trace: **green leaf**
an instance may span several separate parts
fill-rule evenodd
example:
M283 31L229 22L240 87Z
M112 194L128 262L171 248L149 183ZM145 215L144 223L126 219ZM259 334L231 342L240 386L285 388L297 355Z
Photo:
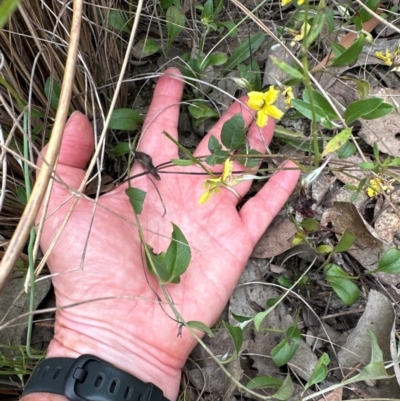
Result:
M314 103L314 105L318 106L323 112L323 115L334 119L335 118L337 117L337 114L324 95L315 90L311 89L310 91L304 91L303 96L303 100L308 103L311 103L310 98L310 92Z
M163 10L164 10L171 6L174 2L174 0L160 0L160 5Z
M263 42L265 38L265 34L261 31L250 36L248 40L246 40L238 46L229 59L225 66L225 70L230 70L236 68L239 64L243 62L256 52Z
M370 89L370 85L368 81L366 80L362 80L356 79L354 81L356 85L358 93L359 93L360 99L365 99L369 95Z
M311 27L309 31L305 37L302 43L302 44L305 48L309 48L315 40L321 33L325 20L326 15L325 14L325 9L320 9L312 21L311 26Z
M253 60L250 65L239 64L237 68L240 74L241 79L237 79L234 81L238 84L238 80L243 82L242 87L244 87L248 90L257 91L262 91L261 78L261 74L259 66L257 61Z
M130 131L137 130L142 123L142 118L139 113L135 110L126 108L117 109L113 110L112 114L108 128L111 129Z
M293 282L288 278L284 276L279 276L278 280L278 284L279 284L284 287L289 288L293 285Z
M275 65L277 65L284 73L293 78L299 80L303 80L304 77L302 73L285 62L281 61L277 58L273 56L271 56L271 58Z
M55 110L57 110L61 91L61 87L59 83L57 81L53 80L52 80L50 76L46 81L45 83L45 87L44 89L46 97L50 102L51 107Z
M282 380L273 377L267 376L259 376L252 379L247 383L246 388L253 390L255 389L262 388L278 388L282 386L283 382Z
M188 107L189 112L193 118L198 119L214 118L218 118L219 114L203 103L197 102L195 102Z
M215 150L212 155L208 156L205 161L208 164L211 166L215 166L215 164L222 164L226 159L229 155L230 153L229 151L221 150Z
M343 67L348 66L353 63L357 60L362 50L364 45L365 37L364 35L360 35L349 48L342 53L342 55L335 59L333 61L330 65L330 66L335 67Z
M334 248L334 253L339 253L344 252L350 249L353 245L355 241L355 235L352 233L346 230L343 234L337 245Z
M165 252L161 252L160 254L155 254L152 247L145 243L146 251L145 253L146 257L146 263L148 268L151 273L155 275L158 279L165 283L169 281L169 275L166 269L165 264Z
M355 154L357 150L355 145L352 142L348 141L339 149L338 154L338 158L341 159L345 159Z
M346 109L344 115L345 120L347 124L349 124L362 117L371 113L380 106L383 102L383 100L379 98L369 98L350 103Z
M326 377L328 373L328 366L330 362L330 359L328 354L327 353L323 353L319 359L318 362L314 368L311 377L307 383L305 387L305 390L309 388L313 385L322 382Z
M130 143L124 142L119 142L114 148L114 153L116 157L119 157L132 152L131 146Z
M397 167L400 166L400 157L396 157L396 158L391 159L388 165L389 166L393 167Z
M262 312L257 313L254 318L254 325L257 331L259 331L262 322L265 318L274 308L274 307L276 304L270 307L266 310Z
M182 159L172 159L171 162L176 165L179 166L188 166L196 164L192 160Z
M334 13L332 9L328 7L325 7L325 17L328 29L328 33L331 34L334 32L335 28L335 24L334 17L335 19Z
M329 245L321 245L317 247L317 252L320 254L327 254L332 252L333 250L333 248Z
M383 272L391 274L395 274L400 272L400 250L396 249L397 248L393 248L385 252L383 256L379 259L378 267L375 271Z
M374 16L362 7L361 8L359 12L361 19L361 20L363 23L368 21ZM365 6L372 10L374 13L377 10L380 0L368 0L365 2Z
M328 154L335 152L348 142L351 136L352 131L352 127L348 128L346 128L332 138L327 144L324 150L321 155L321 158L325 157Z
M128 197L134 211L138 216L141 212L142 212L144 199L145 201L146 192L138 188L137 188L130 187L125 190L125 192Z
M362 162L358 164L361 169L368 170L373 170L376 166L376 164L371 162Z
M292 99L291 101L291 105L298 111L307 118L311 120L313 119L312 109L310 104L300 99ZM319 106L315 105L314 106L314 111L316 115L315 115L317 122L321 121L321 119L325 117L325 113L323 111Z
M228 323L224 321L223 320L223 325L227 330L233 342L234 347L234 351L232 355L229 359L222 361L225 364L229 363L234 360L236 360L240 351L243 341L243 334L242 329L238 327L232 326Z
M223 124L221 135L221 141L224 146L231 151L236 150L245 145L246 141L246 135L245 126L243 118L241 114L236 114Z
M213 153L218 150L222 150L222 146L219 142L217 138L213 135L211 135L209 139L208 146L209 151L212 153Z
M186 19L184 14L175 6L170 6L167 11L166 15L166 19L168 35L168 44L170 45L173 41L181 32L185 24Z
M222 52L214 52L208 56L203 62L204 66L202 67L205 68L209 66L220 66L226 63L228 59L228 58L227 54Z
M210 337L213 338L214 336L213 332L212 331L207 325L200 321L190 321L186 322L187 326L193 329L195 329L201 331L205 333Z
M277 346L272 349L271 352L272 359L276 366L280 367L288 363L294 355L300 345L301 335L300 330L296 326L292 326L287 329L286 334L286 338L280 342Z
M121 31L126 33L130 33L131 31L131 24L127 15L125 12L118 10L112 9L109 13L108 18L108 22L111 27L118 31Z
M371 339L371 360L369 364L363 368L359 374L346 381L346 383L352 383L357 381L374 380L385 379L390 378L385 368L383 360L383 354L379 346L377 339L375 335L372 331L368 329L368 333Z
M180 281L180 276L185 272L189 265L191 258L191 251L188 243L184 235L177 225L172 223L173 226L172 239L165 256L166 269L169 275L168 282L179 283Z
M261 158L253 157L243 157L237 156L237 161L243 165L250 168L258 166L261 162L262 160ZM262 155L262 153L254 149L250 149L247 151L247 155L251 156Z
M346 51L346 48L340 44L335 42L330 42L330 43L332 50L333 53L336 58L337 58L341 55Z
M228 35L231 37L235 37L237 34L237 28L236 24L232 21L225 21L220 24L225 27L228 31Z
M135 53L135 57L140 58L142 58L147 57L156 53L160 50L160 47L156 42L149 38L145 38L137 42L134 47Z
M335 292L342 300L346 305L351 305L357 301L359 297L359 291L357 286L350 280L348 275L337 265L333 264L329 264L325 267L325 271L327 282L332 288Z
M282 385L276 393L272 395L272 398L280 401L284 401L289 400L292 396L294 392L294 387L291 378L290 374L288 374L282 384Z
M3 28L9 18L20 2L20 0L3 0L0 5L0 29Z
M253 316L244 316L236 314L231 311L231 315L232 315L234 319L240 323L248 322L249 321L253 320Z
M376 119L380 118L392 112L394 108L391 104L383 102L383 103L378 106L375 110L370 113L363 115L362 118L369 120Z
M312 218L306 218L308 219L304 219L301 224L302 226L306 231L311 232L318 231L319 229L320 224L319 223L316 219Z
M214 11L213 0L207 0L204 4L201 16L201 22L207 25L213 21L214 19Z

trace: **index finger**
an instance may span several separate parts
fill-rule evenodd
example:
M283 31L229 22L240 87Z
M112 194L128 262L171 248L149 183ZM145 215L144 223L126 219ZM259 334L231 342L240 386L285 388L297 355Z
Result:
M178 150L175 144L164 135L163 131L167 132L176 139L178 138L178 129L180 102L182 97L184 84L181 72L175 68L168 68L165 72L159 79L155 88L152 101L143 126L142 135L137 148L140 151L146 153L152 157L153 164L157 165L169 160L169 159L178 157Z

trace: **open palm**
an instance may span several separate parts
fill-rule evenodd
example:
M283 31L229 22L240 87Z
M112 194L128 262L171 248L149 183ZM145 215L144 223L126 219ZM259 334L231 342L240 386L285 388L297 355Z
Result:
M80 199L48 261L52 273L58 307L70 305L84 301L93 301L74 307L61 310L57 313L55 337L50 346L48 356L74 356L81 353L100 354L110 362L123 367L135 365L134 361L140 359L142 364L168 366L164 370L165 375L181 369L196 341L184 329L182 338L177 336L179 327L168 305L157 300L164 301L158 282L145 268L142 249L132 208L126 195L124 184L103 196L96 202L86 199ZM170 241L173 222L181 229L190 244L192 257L191 262L180 283L167 285L167 290L181 316L186 320L198 320L210 325L216 320L233 290L256 242L287 199L299 177L296 171L283 170L273 176L260 192L237 211L237 196L224 188L207 203L199 206L198 200L204 191L205 175L161 174L161 181L151 181L147 175L131 180L131 185L146 191L143 210L139 217L146 239L156 253L165 251ZM161 133L166 131L176 138L183 83L177 69L170 69L158 81L138 149L152 156L154 166L179 156L176 146ZM93 150L93 136L89 122L83 114L75 113L70 119L66 127L57 169L57 173L70 188L78 188L84 175L84 168ZM56 183L53 189L41 242L44 251L48 249L72 202L71 191ZM245 123L249 126L248 139L252 148L264 151L272 136L274 125L272 119L262 131L253 123L254 115L242 104L236 101L209 134L218 137L223 123L236 113L242 113ZM195 151L197 156L207 154L208 135ZM234 188L243 196L251 184L244 182ZM169 171L201 171L191 167L172 167ZM152 381L160 383L156 373L149 368ZM144 171L136 162L131 174Z

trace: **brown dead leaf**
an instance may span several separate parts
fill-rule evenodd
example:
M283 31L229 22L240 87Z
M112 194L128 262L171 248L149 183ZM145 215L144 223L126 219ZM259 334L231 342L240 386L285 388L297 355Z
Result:
M383 211L379 215L375 221L374 228L378 235L384 240L392 244L394 238L400 231L400 218L393 209L389 205L387 201L386 201L383 207Z
M256 245L251 256L257 258L270 258L280 254L292 247L291 238L296 234L297 230L295 224L288 218L283 218L279 217L274 219L272 223L267 230L262 236Z
M362 127L358 135L367 143L372 146L377 142L378 149L383 153L396 157L400 155L400 115L393 112L379 119L371 120L361 120ZM375 95L384 99L385 102L394 104L391 100L392 98L397 99L400 95L400 91L388 88L373 88L371 91L371 95Z
M379 258L383 252L384 244L379 238L372 228L365 221L356 208L352 203L344 202L335 202L333 208L330 213L330 218L333 224L335 232L340 236L347 229L355 235L355 242L353 246L348 252L367 270L374 270L377 266ZM327 216L323 216L325 221Z
M371 340L367 330L371 330L377 338L378 342L383 354L383 359L386 361L391 359L390 352L390 334L392 330L395 314L390 300L382 294L375 290L371 290L368 299L365 310L356 327L350 335L344 346L338 353L338 358L340 365L343 369L351 369L359 364L365 366L371 361ZM380 381L382 393L374 395L378 398L385 399L388 390L392 397L398 398L400 395L400 390L396 380L393 376L392 378ZM388 373L393 375L393 369L389 369Z

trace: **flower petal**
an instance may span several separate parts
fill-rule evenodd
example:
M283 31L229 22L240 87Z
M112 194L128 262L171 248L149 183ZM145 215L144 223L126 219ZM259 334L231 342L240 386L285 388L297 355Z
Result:
M260 110L257 114L257 118L256 122L257 126L261 128L266 126L268 123L268 114L263 111L265 110Z
M283 117L284 113L280 109L273 105L267 105L263 107L263 112L269 115L278 120L279 120Z
M292 0L282 0L281 2L281 6L283 7L291 3Z
M274 89L274 86L270 86L269 90L265 93L264 94L264 100L266 105L270 105L274 103L277 99L279 95L280 91Z
M247 104L250 108L257 111L261 109L263 107L264 103L264 95L262 92L252 91L248 93L249 100L248 98Z
M222 182L225 183L228 178L232 175L233 169L233 160L232 160L229 158L228 157L224 163L224 166L222 176Z
M204 203L208 202L212 195L212 192L208 190L209 191L207 191L199 198L198 203L199 204L206 204Z

